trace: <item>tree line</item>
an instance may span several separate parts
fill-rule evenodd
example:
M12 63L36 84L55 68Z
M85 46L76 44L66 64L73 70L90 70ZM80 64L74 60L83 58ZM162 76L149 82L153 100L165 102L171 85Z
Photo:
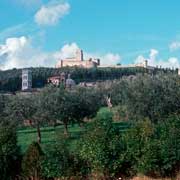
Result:
M84 82L89 82L109 80L118 79L124 76L134 75L147 73L151 74L155 74L159 72L173 73L177 73L176 71L168 69L156 69L152 71L151 70L149 71L143 68L93 68L89 69L74 67L57 68L50 68L41 67L37 68L29 68L32 72L32 84L33 88L39 88L44 87L47 83L47 79L52 76L56 76L61 74L63 72L67 74L71 74L71 77L77 82L75 83ZM13 70L0 71L0 92L13 92L21 90L21 84L22 80L21 79L22 69L11 69Z

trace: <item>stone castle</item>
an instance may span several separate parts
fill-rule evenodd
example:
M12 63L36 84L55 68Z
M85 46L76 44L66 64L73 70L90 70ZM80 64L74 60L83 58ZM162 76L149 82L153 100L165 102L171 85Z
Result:
M146 60L144 60L144 62L136 64L122 65L100 65L100 59L97 59L91 58L87 60L84 60L83 51L81 49L77 49L76 54L76 56L71 58L67 58L62 60L59 60L55 67L57 68L66 67L74 67L89 68L97 67L100 68L123 68L138 67L142 67L144 68L153 70L156 67L150 66L148 65L148 61Z
M67 58L63 60L61 60L56 64L56 68L67 67L69 66L70 67L74 66L86 68L91 68L96 67L100 65L100 59L95 59L91 58L88 60L84 60L83 53L84 52L80 49L77 49L76 54L76 56L71 58Z

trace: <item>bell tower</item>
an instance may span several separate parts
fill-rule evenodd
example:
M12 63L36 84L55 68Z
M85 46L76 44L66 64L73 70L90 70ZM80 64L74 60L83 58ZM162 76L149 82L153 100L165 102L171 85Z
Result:
M32 74L31 70L27 69L23 69L22 72L22 91L30 90L32 87Z
M147 68L148 66L148 60L144 60L144 63L143 61L144 68Z

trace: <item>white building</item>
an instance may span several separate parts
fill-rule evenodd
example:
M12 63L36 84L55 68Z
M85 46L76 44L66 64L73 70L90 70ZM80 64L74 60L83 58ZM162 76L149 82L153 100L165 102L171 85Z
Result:
M22 72L22 91L30 90L32 87L32 74L31 70L27 69L23 69Z

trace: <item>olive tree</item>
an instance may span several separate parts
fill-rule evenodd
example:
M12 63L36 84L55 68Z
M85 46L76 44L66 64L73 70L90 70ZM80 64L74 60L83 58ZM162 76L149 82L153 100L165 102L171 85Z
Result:
M43 93L43 97L44 103L42 103L43 108L46 113L47 119L53 119L55 122L58 121L62 122L64 126L64 134L68 136L68 124L77 123L81 123L85 117L89 117L95 115L97 111L101 105L101 103L99 99L101 99L101 97L96 94L95 91L91 91L87 89L75 88L71 90L65 89L63 87L57 88L51 87L49 87L45 89Z

